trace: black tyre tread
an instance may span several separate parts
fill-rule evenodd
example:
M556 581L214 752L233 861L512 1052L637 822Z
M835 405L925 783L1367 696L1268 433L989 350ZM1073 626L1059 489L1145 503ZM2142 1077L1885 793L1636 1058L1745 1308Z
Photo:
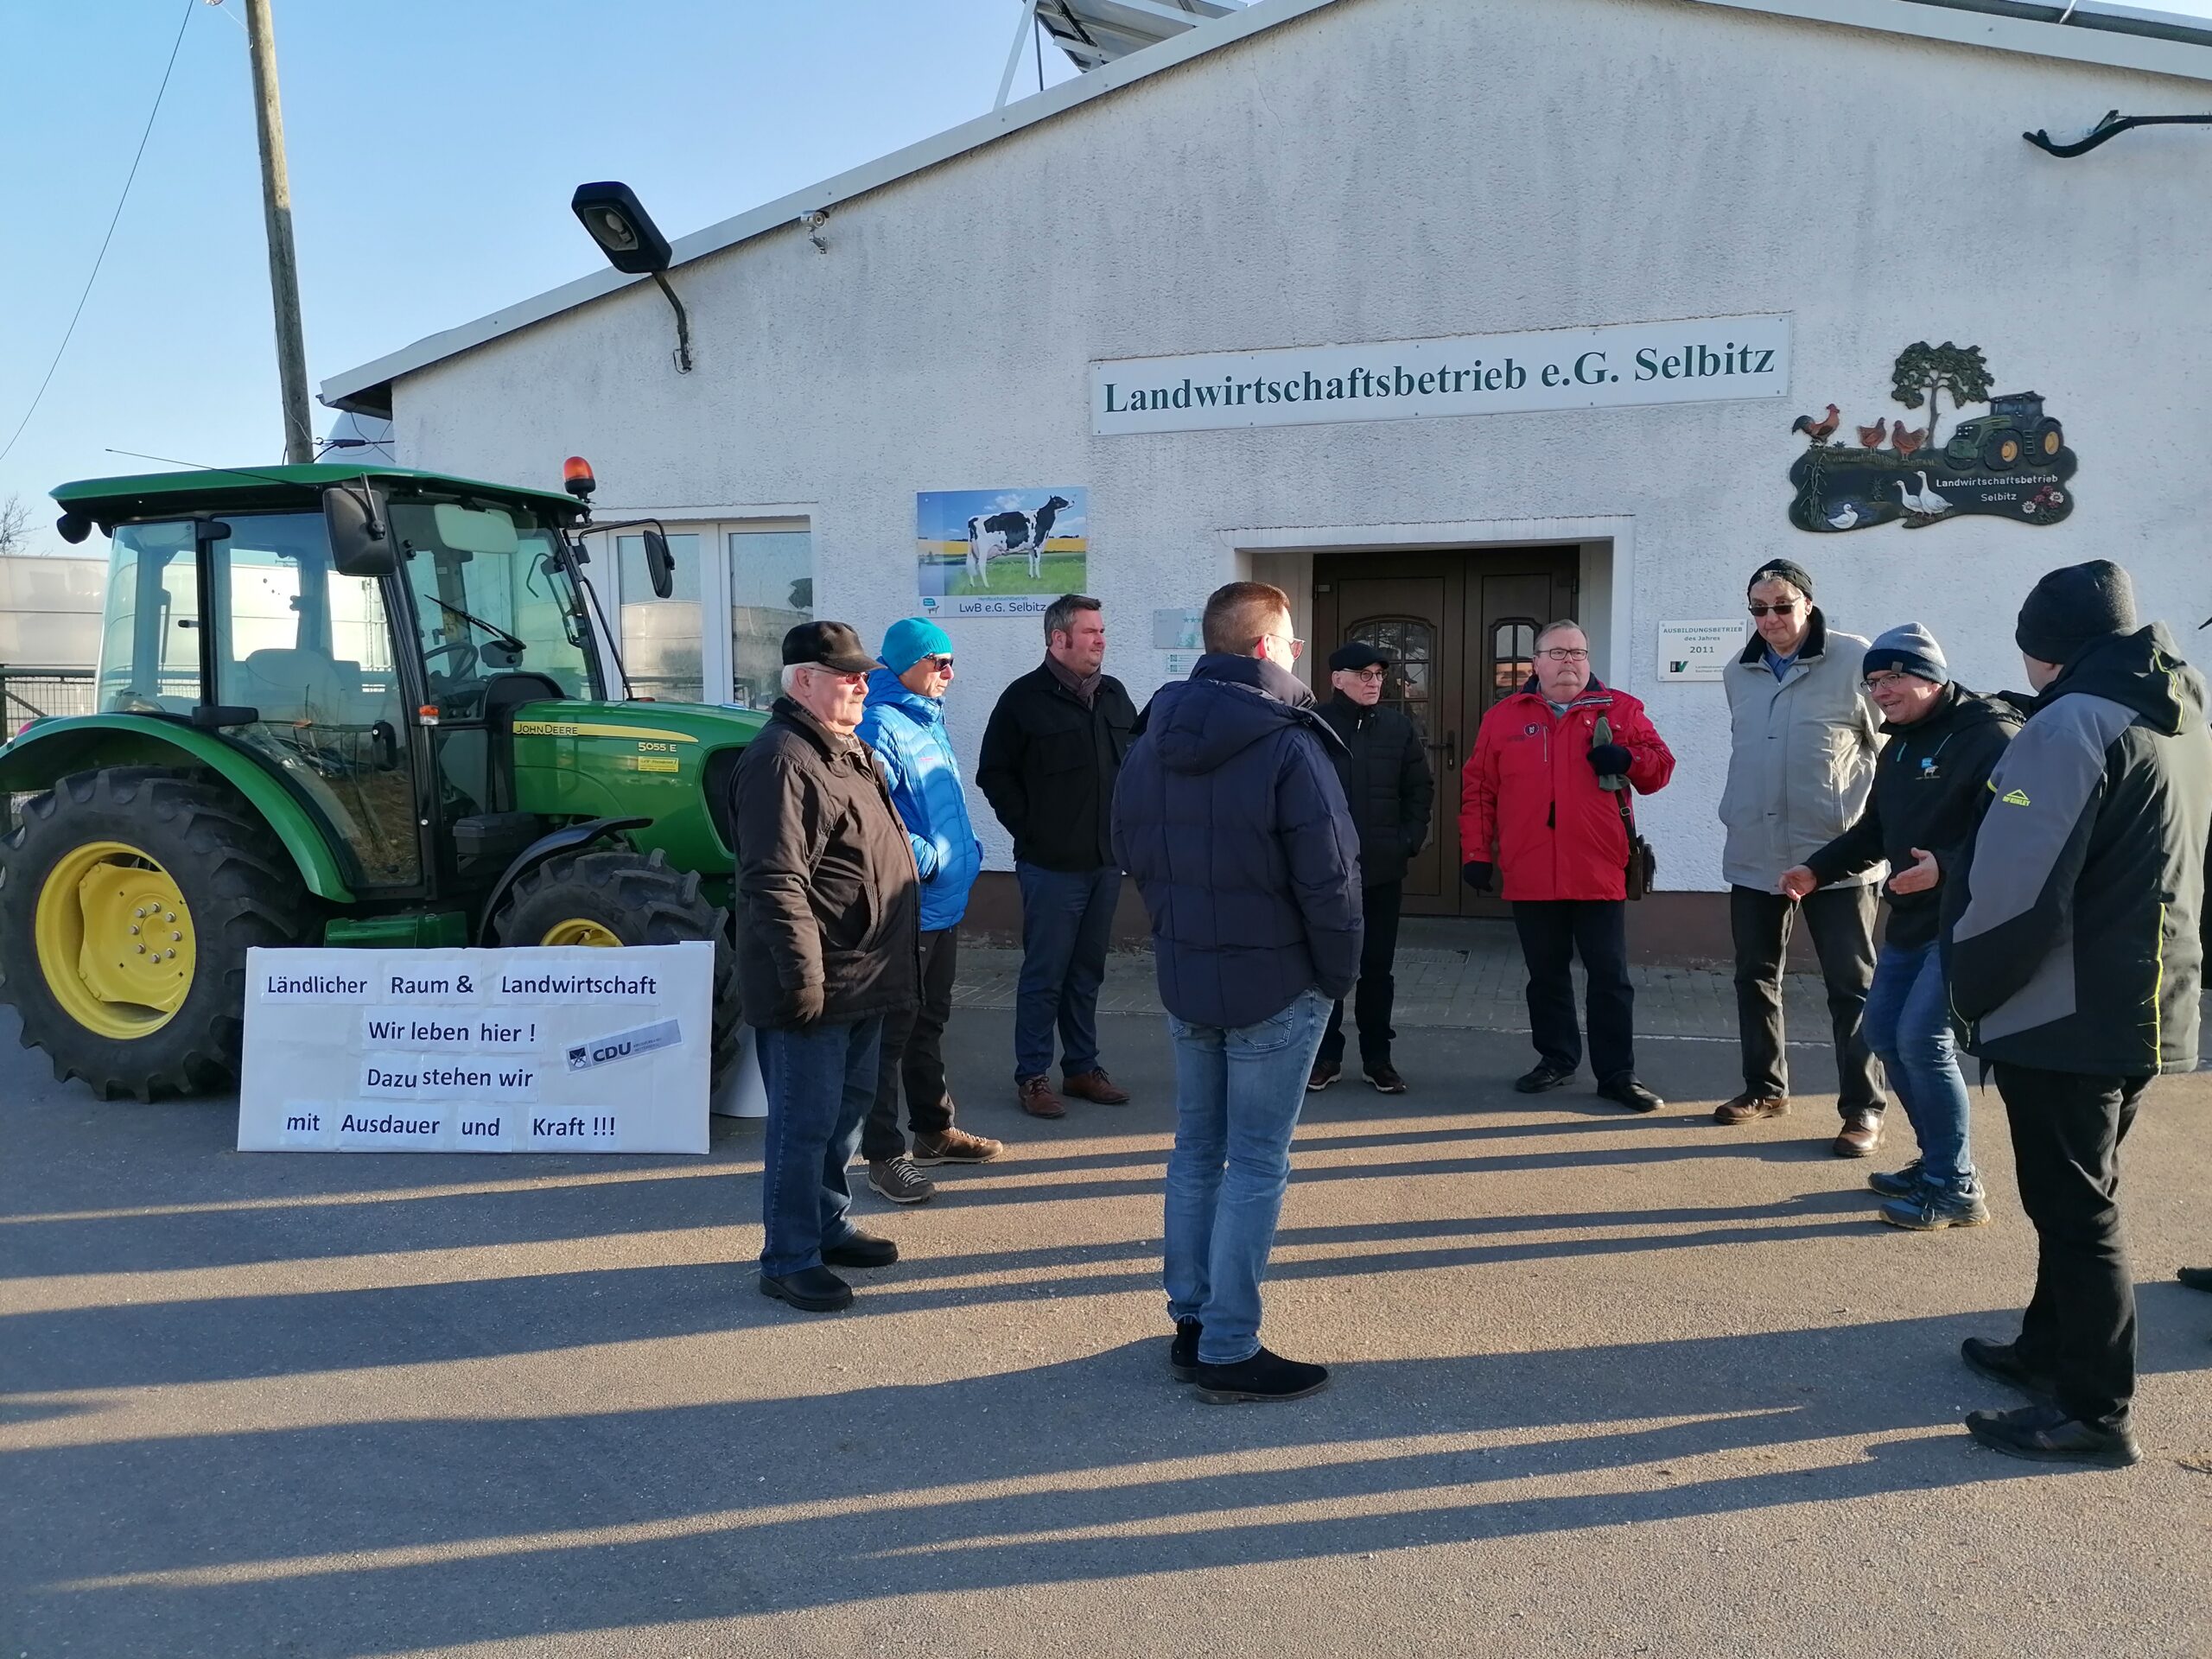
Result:
M576 914L601 920L629 945L663 944L705 940L714 943L712 1074L718 1084L737 1056L742 1015L729 913L706 899L698 874L672 868L658 849L645 855L626 849L602 848L550 857L518 879L490 922L487 935L503 947L535 945L550 923Z
M290 857L249 804L204 773L156 767L120 767L71 774L26 804L18 827L0 842L0 1000L18 1008L23 1045L46 1050L59 1080L80 1079L101 1100L151 1100L223 1090L237 1084L242 1042L246 950L256 946L289 946L312 941L321 917ZM184 1004L167 1026L144 1038L117 1041L85 1030L44 991L32 941L38 885L54 860L86 839L134 839L177 880L194 916L199 968Z

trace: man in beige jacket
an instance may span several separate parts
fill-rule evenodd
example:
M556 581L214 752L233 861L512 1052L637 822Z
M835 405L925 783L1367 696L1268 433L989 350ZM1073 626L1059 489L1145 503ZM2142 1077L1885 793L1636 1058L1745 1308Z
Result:
M1885 1101L1880 1069L1860 1033L1861 1015L1874 969L1873 927L1880 866L1793 901L1780 891L1781 876L1850 826L1865 805L1879 747L1879 719L1860 684L1866 639L1831 630L1812 599L1811 576L1791 561L1773 559L1753 572L1746 594L1756 632L1723 674L1732 723L1732 753L1719 814L1725 826L1724 874L1728 881L1745 1090L1715 1110L1717 1122L1739 1124L1785 1114L1790 1106L1782 1000L1782 976L1793 921L1802 911L1825 978L1839 1076L1837 1156L1867 1157L1879 1145Z

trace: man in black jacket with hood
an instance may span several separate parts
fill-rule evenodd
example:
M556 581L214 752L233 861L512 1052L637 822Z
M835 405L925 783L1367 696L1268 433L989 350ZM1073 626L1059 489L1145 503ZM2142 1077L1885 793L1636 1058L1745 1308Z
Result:
M1328 659L1333 694L1318 710L1344 744L1335 766L1359 840L1365 937L1353 1003L1363 1074L1383 1094L1402 1094L1408 1086L1391 1062L1394 961L1408 861L1427 840L1435 790L1421 734L1408 715L1380 702L1391 658L1371 645L1356 640L1338 649ZM1306 1088L1324 1090L1342 1074L1344 1003L1335 1003Z
M2125 1466L2140 1458L2129 1423L2136 1362L2135 1312L2118 1206L2118 1151L2152 1077L2197 1065L2204 857L2212 817L2212 749L2202 676L2182 661L2163 625L2137 628L2130 578L2121 567L2101 560L2048 573L2021 609L2015 635L2037 696L2030 718L1991 776L1991 801L1963 870L1946 874L1945 951L1954 1010L1970 1024L1969 1050L1991 1064L2010 1119L2021 1200L2039 1236L2037 1281L2016 1342L1965 1341L1967 1363L2018 1389L2037 1403L2015 1411L1970 1413L1966 1427L1983 1444L2021 1458Z

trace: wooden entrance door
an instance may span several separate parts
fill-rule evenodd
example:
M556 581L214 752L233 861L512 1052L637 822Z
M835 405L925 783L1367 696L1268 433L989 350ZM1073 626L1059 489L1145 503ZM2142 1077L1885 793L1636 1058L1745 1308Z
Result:
M1384 699L1415 720L1438 782L1435 822L1427 844L1408 866L1404 910L1413 915L1504 915L1502 902L1472 894L1461 881L1458 823L1461 772L1483 715L1501 697L1518 690L1533 671L1535 634L1548 620L1574 616L1579 556L1575 548L1541 547L1421 555L1328 555L1315 561L1315 649L1322 659L1338 645L1357 639L1391 652L1399 665L1385 682ZM1330 696L1326 667L1316 664L1316 694Z

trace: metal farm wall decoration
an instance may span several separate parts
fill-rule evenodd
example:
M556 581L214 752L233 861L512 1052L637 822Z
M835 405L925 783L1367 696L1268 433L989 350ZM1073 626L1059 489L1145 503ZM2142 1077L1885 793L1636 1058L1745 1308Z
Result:
M1994 383L1980 348L1921 341L1907 346L1893 364L1891 397L1908 411L1925 410L1919 428L1884 416L1869 426L1849 423L1834 403L1818 416L1800 416L1791 429L1807 434L1808 446L1788 474L1796 490L1789 517L1800 530L1821 533L1851 531L1899 521L1912 530L1967 514L2002 515L2029 524L2057 524L2074 510L2071 480L2078 464L2060 423L2035 391L1991 395ZM1938 401L1948 395L1956 412L1973 404L1987 404L1988 413L1956 421L1947 437L1938 434ZM1835 441L1845 432L1856 435L1856 444Z

